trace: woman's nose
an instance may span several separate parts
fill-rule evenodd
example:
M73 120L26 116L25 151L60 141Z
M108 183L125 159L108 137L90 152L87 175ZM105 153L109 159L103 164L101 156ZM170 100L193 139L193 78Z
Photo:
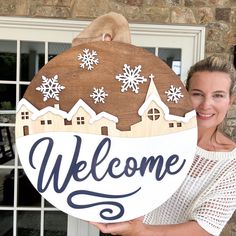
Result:
M212 105L212 99L207 97L204 97L204 98L201 103L200 106L205 109Z

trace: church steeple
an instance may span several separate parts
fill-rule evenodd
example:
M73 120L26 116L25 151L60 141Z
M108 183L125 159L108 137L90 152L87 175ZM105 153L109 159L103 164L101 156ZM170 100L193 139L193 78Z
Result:
M145 101L147 100L150 95L154 95L158 97L159 99L160 97L160 96L155 85L154 80L155 76L152 74L149 75L150 82L149 87L147 92Z

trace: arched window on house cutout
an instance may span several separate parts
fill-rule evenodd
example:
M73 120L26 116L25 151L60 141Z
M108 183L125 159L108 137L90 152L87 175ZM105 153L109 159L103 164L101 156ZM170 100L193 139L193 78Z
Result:
M155 120L159 119L160 115L160 113L158 109L156 108L151 108L151 110L150 108L147 114L147 115L149 119L154 121Z

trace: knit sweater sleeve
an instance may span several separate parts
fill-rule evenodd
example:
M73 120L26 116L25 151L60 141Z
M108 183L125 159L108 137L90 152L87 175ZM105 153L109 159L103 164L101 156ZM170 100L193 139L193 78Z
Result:
M236 207L236 161L230 161L222 168L220 172L211 172L217 176L214 181L210 184L211 187L206 189L202 192L201 192L192 205L189 210L189 218L198 222L200 226L213 235L219 235L225 225L232 215Z
M232 215L236 208L236 149L230 152L215 152L207 151L198 147L191 167L188 174L183 182L176 192L165 202L154 210L145 216L144 221L146 224L159 225L165 225L178 224L190 221L191 220L197 221L199 225L212 235L220 235L221 231Z

